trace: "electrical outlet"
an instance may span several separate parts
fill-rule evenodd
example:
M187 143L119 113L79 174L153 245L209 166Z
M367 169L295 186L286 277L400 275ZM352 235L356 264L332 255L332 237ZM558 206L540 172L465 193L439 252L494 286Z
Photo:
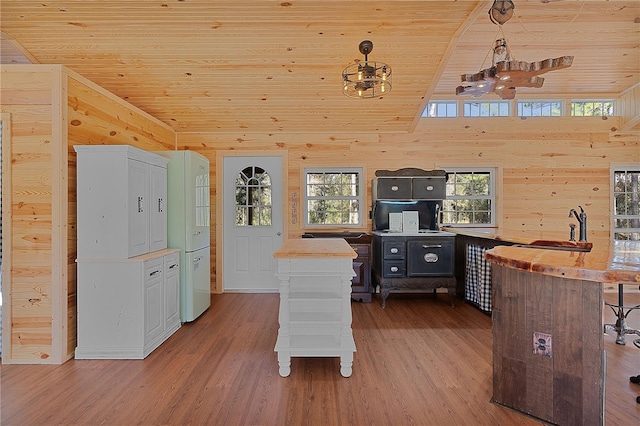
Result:
M553 335L539 332L533 332L533 354L549 357L553 356L552 355L552 336Z

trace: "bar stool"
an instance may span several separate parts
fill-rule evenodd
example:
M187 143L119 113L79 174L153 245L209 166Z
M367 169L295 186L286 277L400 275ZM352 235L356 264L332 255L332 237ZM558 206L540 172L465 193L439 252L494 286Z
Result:
M640 331L627 326L626 321L627 316L633 311L640 308L640 305L630 306L624 306L624 298L623 285L618 283L618 304L609 303L605 301L605 305L609 306L615 314L617 319L615 324L604 324L604 333L606 334L611 330L616 331L616 344L622 345L626 345L625 334L635 334L640 336ZM636 340L640 343L640 338ZM634 343L637 347L636 341Z

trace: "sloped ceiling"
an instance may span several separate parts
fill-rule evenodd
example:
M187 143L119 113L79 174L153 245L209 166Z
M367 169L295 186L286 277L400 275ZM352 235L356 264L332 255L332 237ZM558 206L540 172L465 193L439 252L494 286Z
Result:
M454 98L461 74L474 73L491 64L490 50L496 38L505 37L516 60L534 61L567 55L576 57L571 68L547 73L541 89L518 89L518 97L549 97L567 95L578 97L615 97L640 82L640 1L570 0L515 0L515 16L502 27L490 23L487 13L493 1L363 1L274 1L252 0L224 1L199 0L131 1L59 1L1 0L2 63L29 62L64 65L172 126L177 132L411 132L430 98ZM357 100L345 97L341 91L341 72L344 67L362 58L357 45L367 38L375 44L369 59L383 61L393 68L393 90L382 99ZM494 94L482 99L499 99Z

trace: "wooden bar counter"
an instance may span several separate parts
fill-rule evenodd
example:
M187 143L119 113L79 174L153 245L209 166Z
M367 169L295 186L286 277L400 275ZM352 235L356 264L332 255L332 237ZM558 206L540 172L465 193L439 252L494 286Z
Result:
M604 421L604 391L605 363L602 316L604 285L613 283L640 285L640 242L616 242L606 247L594 246L590 252L583 252L509 246L499 246L487 251L484 257L492 263L493 335L493 401L551 423L562 425L602 425Z

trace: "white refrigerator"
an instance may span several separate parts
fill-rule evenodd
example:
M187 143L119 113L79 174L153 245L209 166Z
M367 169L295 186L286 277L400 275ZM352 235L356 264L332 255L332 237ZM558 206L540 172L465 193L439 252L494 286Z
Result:
M167 170L168 180L167 207L167 247L180 249L180 265L181 307L180 312L181 322L191 322L200 316L210 305L210 284L211 280L210 263L210 189L209 162L207 158L193 151L160 151L159 154L169 159Z

